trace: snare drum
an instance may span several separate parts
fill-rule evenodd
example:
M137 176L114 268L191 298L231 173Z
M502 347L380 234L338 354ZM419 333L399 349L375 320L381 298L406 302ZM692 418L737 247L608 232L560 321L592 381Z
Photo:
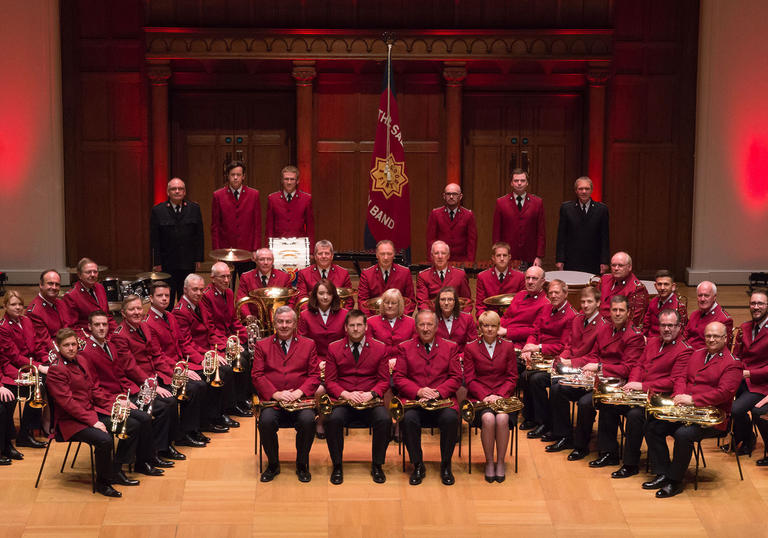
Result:
M545 273L545 279L549 282L555 279L563 280L568 285L568 301L577 312L581 310L580 299L581 290L588 286L591 279L594 275L590 273L577 271L549 271Z
M107 301L111 303L115 302L119 302L122 300L122 296L119 279L112 277L103 279L102 284L106 293Z
M151 288L152 280L149 278L143 278L131 282L129 287L132 293L142 298L142 300L147 301L151 296Z

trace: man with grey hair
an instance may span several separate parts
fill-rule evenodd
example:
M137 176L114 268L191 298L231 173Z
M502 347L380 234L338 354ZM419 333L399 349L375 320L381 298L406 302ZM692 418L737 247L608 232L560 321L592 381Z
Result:
M727 312L717 303L717 287L713 282L707 281L703 281L697 285L697 299L698 309L691 314L685 329L684 337L688 344L696 350L705 346L704 331L708 323L717 322L723 323L727 331L727 339L729 347L732 338L733 324L733 320Z
M649 296L646 286L632 273L632 259L628 253L620 251L611 256L610 273L602 275L600 282L601 300L600 313L606 320L610 320L611 301L614 296L626 296L630 319L635 326L641 326L649 303Z
M471 312L472 308L471 292L465 272L461 269L449 266L450 254L450 247L444 241L438 240L433 243L431 248L432 266L422 271L418 274L416 290L417 305L420 310L433 310L434 299L440 290L446 287L453 287L459 297L467 299L464 311Z
M251 374L256 393L263 402L269 401L275 404L262 407L258 423L261 443L267 456L268 464L260 478L262 482L272 481L280 472L278 430L281 424L289 424L296 428L296 473L300 482L309 482L311 478L309 467L309 454L315 435L315 414L313 396L320 383L320 374L315 344L312 340L296 334L297 316L292 307L282 306L275 311L274 318L275 334L256 343ZM284 408L285 404L297 403L307 401L307 407L291 412Z
M603 203L592 200L591 196L593 187L591 179L585 175L575 180L574 187L577 199L561 203L556 248L556 265L558 270L582 271L597 274L607 273L610 254L609 245L609 208Z
M297 286L298 291L297 300L307 297L317 283L322 279L327 279L338 288L351 288L352 284L348 271L342 267L333 263L334 248L331 242L327 240L320 240L315 244L314 253L314 259L315 263L306 268L299 271ZM352 308L354 301L350 296L344 303L345 308Z

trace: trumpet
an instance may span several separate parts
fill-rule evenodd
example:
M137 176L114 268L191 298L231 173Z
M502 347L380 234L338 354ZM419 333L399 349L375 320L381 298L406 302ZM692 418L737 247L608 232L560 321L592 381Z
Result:
M239 343L239 339L237 335L232 335L227 338L225 349L225 356L228 363L232 368L234 372L239 373L244 371L240 356L244 349Z
M202 364L203 372L206 377L206 381L213 387L220 387L224 384L220 377L218 357L216 351L213 349L206 352ZM214 375L213 381L209 378Z
M347 405L356 410L365 410L384 405L382 398L375 397L363 403L356 403L350 400L341 398L336 400L331 399L328 394L324 394L319 397L317 405L319 414L324 417L329 416L335 407Z
M189 397L186 392L189 370L188 363L189 357L187 356L185 360L177 362L174 367L171 380L171 391L173 396L180 401L185 401L189 399Z
M30 364L19 368L15 382L17 386L17 400L22 403L29 401L29 406L33 408L42 408L47 405L42 395L42 385L38 369L33 363L30 357ZM21 388L26 387L29 389L26 395L22 397Z
M452 407L453 403L452 399L448 398L442 399L413 400L401 399L395 395L390 403L389 408L390 416L398 423L402 420L406 409L418 407L428 411L432 411Z
M681 422L686 425L697 424L706 427L712 427L723 423L726 419L725 412L718 408L713 406L676 405L669 394L657 394L648 395L646 410L646 415L651 415L658 419L673 422Z
M506 398L500 398L493 402L463 400L460 405L460 412L462 419L471 424L474 420L477 411L488 408L492 410L496 413L500 413L507 414L517 412L523 408L523 403L516 397L508 397Z
M127 429L127 420L130 414L130 390L129 388L126 394L118 394L112 407L110 416L111 420L111 432L119 439L124 439L128 438ZM118 428L121 430L117 434Z
M144 411L146 406L146 411L150 416L152 413L153 403L156 396L157 386L157 374L154 377L146 378L141 387L137 399L137 406L139 410Z
M259 409L270 408L278 408L278 407L290 412L294 412L306 409L314 409L317 404L313 398L301 399L288 402L273 400L260 400L257 395L254 394L253 399L254 406Z
M593 404L601 403L609 405L624 405L634 407L646 407L648 399L648 393L640 390L631 390L627 391L622 388L623 382L615 383L610 383L596 376L595 380L593 394Z
M255 351L256 341L263 339L264 330L263 325L260 320L253 316L249 316L250 319L246 318L247 343L249 353L253 355Z

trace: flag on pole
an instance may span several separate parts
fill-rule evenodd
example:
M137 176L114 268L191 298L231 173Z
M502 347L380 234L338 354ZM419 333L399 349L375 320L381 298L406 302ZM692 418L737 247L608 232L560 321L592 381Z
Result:
M377 117L377 127L369 177L369 192L367 208L366 236L372 238L374 243L386 239L393 240L396 250L410 248L410 206L409 183L405 163L402 131L400 127L398 110L394 92L391 64L391 42L388 46L387 64ZM366 245L369 249L374 245Z

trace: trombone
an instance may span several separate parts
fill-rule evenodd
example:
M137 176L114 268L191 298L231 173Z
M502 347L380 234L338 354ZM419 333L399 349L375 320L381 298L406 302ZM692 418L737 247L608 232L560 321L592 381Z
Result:
M17 398L20 403L29 402L29 406L33 408L42 408L47 405L42 395L42 385L38 368L33 363L30 357L30 364L22 366L18 369L17 378L14 380L17 386ZM22 397L21 388L26 387L29 389L26 395Z
M127 433L127 420L130 414L130 390L129 388L126 394L118 394L112 407L110 416L111 420L111 432L119 439L126 439L129 437ZM121 428L118 434L118 428Z
M203 371L207 382L213 387L221 387L224 383L220 376L218 356L215 350L211 349L205 353L202 363ZM215 376L213 380L210 379L212 375Z
M390 415L395 422L399 423L403 418L406 409L418 407L428 411L432 411L452 407L453 403L452 399L448 398L440 399L413 400L401 399L395 395L391 401L389 407Z

